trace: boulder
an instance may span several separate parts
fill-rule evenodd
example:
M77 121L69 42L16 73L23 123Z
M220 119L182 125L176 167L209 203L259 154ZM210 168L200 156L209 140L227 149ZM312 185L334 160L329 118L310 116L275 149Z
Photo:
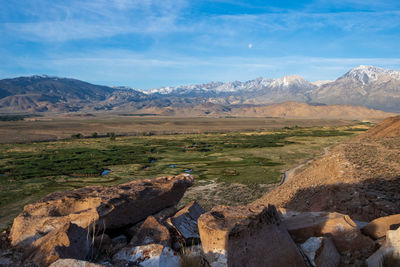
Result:
M302 256L298 248L291 238L285 226L281 221L274 206L270 205L266 208L264 205L254 206L246 206L230 207L220 206L214 207L211 211L201 215L198 221L199 232L205 257L212 267L221 266L278 266L282 267L287 266L306 266Z
M331 238L327 237L310 237L307 241L301 244L301 248L308 258L312 266L321 267L335 267L339 266L340 262L340 255L337 251L335 247Z
M400 264L400 228L396 229L398 230L391 230L387 231L385 243L372 255L367 259L367 261L368 267L380 267L383 265L381 264L385 257L392 260L397 262L397 264L388 264L385 266L399 266Z
M14 246L27 246L54 230L58 229L71 222L83 228L95 229L97 231L108 230L118 228L139 222L148 216L178 203L187 188L193 184L193 176L187 174L183 174L178 176L162 177L152 180L146 180L134 181L115 186L91 186L64 192L57 192L50 194L41 200L25 206L23 212L18 216L14 220L10 235L11 243Z
M362 230L364 233L370 236L375 239L377 239L381 238L385 236L388 230L393 230L397 229L400 225L400 214L396 214L396 215L387 216L379 218L376 219L367 224Z
M149 216L140 227L135 236L131 240L129 244L132 246L146 245L151 244L160 244L166 246L170 246L170 234L168 230L165 226L160 224L153 216Z
M50 265L49 267L104 267L104 265L101 265L85 261L73 259L60 259Z
M205 210L195 201L188 204L182 209L177 212L174 216L170 218L170 223L178 232L185 240L196 239L200 239L199 233L197 220L198 221L199 216L205 213Z
M40 266L47 266L52 263L61 258L70 258L84 260L88 254L91 246L87 230L80 227L75 224L69 223L58 229L53 231L42 238L33 242L30 248L25 251L24 257L26 261L35 263Z
M124 248L114 255L113 259L114 263L118 266L127 266L160 267L160 266L167 267L180 267L180 257L171 248L162 246L161 244L149 244L147 245L134 247L130 246Z
M311 237L317 237L325 235L331 236L337 249L340 253L344 253L352 251L361 250L366 252L371 251L374 247L374 242L369 238L363 235L355 223L351 219L349 216L334 212L333 213L325 212L300 212L288 211L281 214L286 227L294 240L298 243L302 243Z
M316 266L321 267L335 267L339 266L341 258L331 238L329 237L324 237L323 240L322 244L322 248L317 252L315 260Z

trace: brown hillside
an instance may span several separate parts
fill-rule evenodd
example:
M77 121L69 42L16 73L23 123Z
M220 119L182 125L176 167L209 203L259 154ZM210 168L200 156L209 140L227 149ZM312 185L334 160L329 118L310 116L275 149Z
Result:
M123 107L120 111L124 110L139 113L147 113L165 115L186 117L201 116L213 117L224 116L249 117L270 117L293 118L328 119L381 119L396 115L398 114L384 112L379 110L370 109L365 107L346 105L331 105L317 106L304 103L295 102L291 101L278 104L255 106L237 106L233 107L210 103L188 107L184 106L180 107L173 107L171 106L162 108L152 106L139 109L131 107Z
M343 105L311 105L304 103L295 102L291 101L282 103L264 106L250 107L238 108L232 109L232 115L243 116L266 116L277 117L300 118L345 118L349 119L372 118L385 118L394 114L359 106Z
M360 138L373 138L394 137L399 137L400 135L400 116L394 116L396 117L391 117L386 119L360 136Z
M287 182L264 195L258 202L273 204L290 209L302 211L335 211L351 215L352 219L367 221L383 216L400 213L400 175L400 149L400 137L388 137L363 140L355 140L340 145L321 158L317 159Z

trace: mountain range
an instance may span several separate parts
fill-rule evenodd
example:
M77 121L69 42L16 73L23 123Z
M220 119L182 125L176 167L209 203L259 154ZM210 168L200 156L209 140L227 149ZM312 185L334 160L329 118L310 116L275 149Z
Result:
M114 87L95 85L74 79L38 75L0 80L0 112L6 113L25 112L90 112L97 111L136 112L140 113L150 110L162 110L166 114L177 108L186 108L201 107L202 110L211 109L207 114L216 111L229 111L236 108L252 108L290 101L307 103L313 106L324 105L355 105L392 112L400 112L400 71L388 70L372 66L360 66L352 69L334 81L319 81L312 83L299 76L286 76L278 79L260 78L244 82L237 81L224 83L220 82L212 82L203 84L168 87L146 90L137 90L126 87Z

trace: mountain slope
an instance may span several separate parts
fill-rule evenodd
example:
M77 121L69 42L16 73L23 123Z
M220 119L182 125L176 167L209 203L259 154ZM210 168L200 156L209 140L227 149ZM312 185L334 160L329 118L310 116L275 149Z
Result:
M213 82L205 84L173 87L164 87L143 92L155 98L164 98L172 99L176 97L184 97L190 99L196 99L200 101L226 105L235 104L266 104L287 101L306 101L308 98L306 93L316 88L316 86L310 83L299 76L286 76L275 80L264 78L258 78L254 80L243 82L238 81L225 83L217 82Z
M243 115L253 113L270 114L271 110L265 113L262 108L255 107L291 101L320 104L354 105L389 111L400 112L400 72L369 66L361 66L351 70L333 82L323 81L311 83L298 76L285 76L277 79L259 78L243 82L237 81L224 83L220 82L212 82L203 84L166 87L145 91L135 90L125 87L112 87L96 85L73 79L34 75L34 76L0 80L0 112L71 112L75 111L90 112L99 110L133 112L148 109L167 109L166 115L179 108L184 109L194 107L203 110L202 106L207 105L221 106L210 113L215 113L218 109L223 113L236 106L253 106L252 112L250 109L240 111ZM287 110L280 113L284 114Z
M121 102L121 95L124 95L124 101L131 101L132 97L137 98L144 95L142 93L132 90L125 90L92 84L74 79L54 77L50 77L45 75L33 75L35 76L22 77L0 80L0 110L8 112L39 112L48 111L65 112L82 110L101 109L107 109L107 105L115 104L115 99L119 99L118 104Z
M371 66L360 66L351 70L333 82L324 84L310 94L311 101L328 104L338 104L361 105L377 109L388 111L399 111L400 97L400 72L398 71L387 70Z

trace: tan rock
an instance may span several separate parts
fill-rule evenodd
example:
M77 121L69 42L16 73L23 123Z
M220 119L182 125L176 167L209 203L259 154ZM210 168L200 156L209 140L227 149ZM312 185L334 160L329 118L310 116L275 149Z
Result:
M132 246L146 245L151 244L161 244L165 246L170 246L170 234L167 228L159 223L153 216L149 216L144 222L139 229L136 235L132 239L129 244Z
M362 230L364 233L370 236L375 239L377 239L381 238L385 236L388 230L393 230L397 229L400 225L400 214L396 214L396 215L387 216L379 218L376 219L367 224Z
M73 259L60 259L50 265L49 267L104 267L104 265L101 265L85 261Z
M156 220L162 224L164 224L164 222L175 214L177 210L176 206L172 206L164 209L157 213L153 215L152 215ZM129 239L132 239L133 237L138 231L143 221L142 221L125 230L124 233Z
M104 229L112 229L121 227L141 221L150 215L158 212L167 207L175 205L182 197L187 187L193 185L193 177L187 173L179 176L163 177L152 180L146 180L134 181L116 186L91 186L64 192L58 192L50 194L41 200L25 206L23 211L19 216L15 218L10 234L11 244L14 246L26 246L37 240L53 230L58 229L71 222L83 228L88 228L89 226L96 231L100 231Z
M40 266L47 266L52 263L61 258L70 258L82 260L86 257L90 249L90 241L86 230L74 224L70 223L58 229L53 231L42 238L32 243L30 249L26 250L24 256L27 262L33 262Z
M400 228L396 229L398 230L391 230L387 231L385 243L370 257L367 260L368 267L379 267L383 266L381 264L385 256L389 256L393 258L398 263L396 264L400 264ZM399 266L397 265L391 265L394 266Z
M199 231L203 249L206 258L212 267L219 266L278 266L282 267L287 266L306 266L302 257L296 245L291 238L285 226L281 221L274 206L270 205L267 207L262 205L258 206L245 206L233 207L217 206L210 211L200 216L198 223Z
M325 212L298 212L288 211L283 214L283 220L286 225L289 232L295 241L299 243L305 242L308 238L326 235L331 236L337 249L341 253L357 250L371 250L374 246L374 242L370 239L362 234L355 223L351 219L349 216L334 212L333 213Z
M177 212L170 220L172 226L176 228L176 229L184 239L188 240L193 238L198 239L200 238L198 229L198 225L197 221L200 216L205 213L204 209L195 201L188 204L182 209Z

